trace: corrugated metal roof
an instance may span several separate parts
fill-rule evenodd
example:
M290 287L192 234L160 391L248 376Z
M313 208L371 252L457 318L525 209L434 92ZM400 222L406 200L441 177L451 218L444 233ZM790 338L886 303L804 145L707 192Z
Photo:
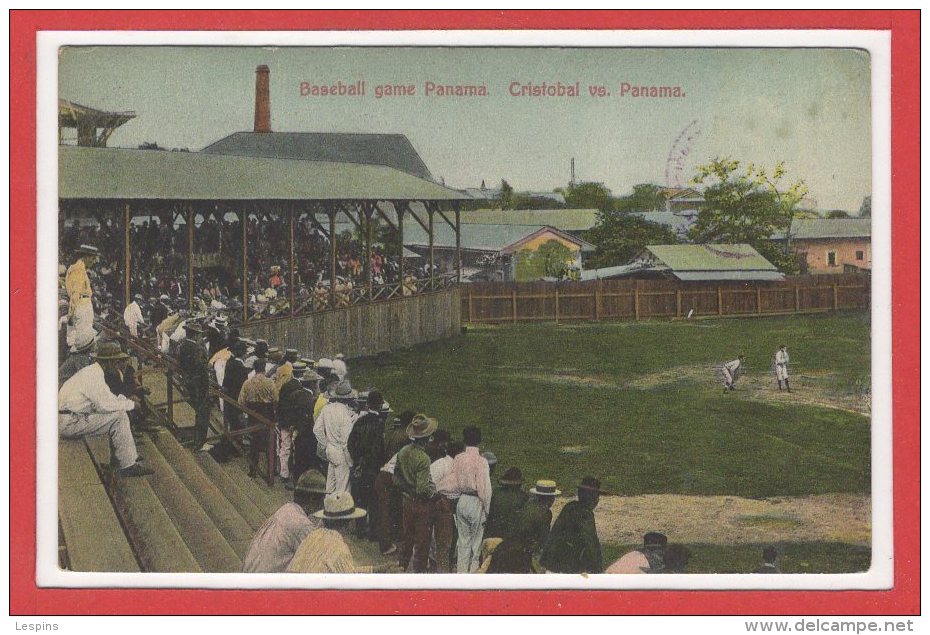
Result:
M675 213L667 211L633 212L631 213L647 221L663 225L671 229L678 237L685 237L696 220L697 209L691 213Z
M202 153L59 146L59 197L63 199L163 199L186 200L435 200L458 200L468 198L460 192L388 167L347 163L244 157Z
M556 209L534 210L486 210L470 210L461 212L461 222L469 224L532 225L545 225L566 231L586 231L596 224L598 209Z
M777 271L761 271L753 270L751 271L709 271L705 272L687 271L673 271L672 274L677 278L683 281L779 281L784 280L784 275Z
M461 226L461 247L465 249L498 253L503 251L535 233L547 228L543 225L463 224ZM428 235L416 221L406 218L404 224L404 244L422 247L428 246ZM452 228L442 220L438 222L434 218L434 247L456 247L455 234ZM551 230L576 243L585 251L593 250L593 246L582 240L559 231L555 228L548 227Z
M694 271L777 271L776 267L757 252L754 248L747 244L709 244L705 245L650 245L645 248L673 272Z
M871 218L849 218L847 219L797 219L793 221L791 233L794 239L857 238L871 238ZM785 235L776 233L776 239L783 239Z
M637 263L603 268L598 269L582 270L580 275L582 281L589 280L608 279L626 276L636 272L646 270L641 264Z
M401 134L330 133L312 132L271 132L267 133L237 132L206 147L201 152L213 154L349 163L387 166L424 179L433 180L431 173L407 137Z

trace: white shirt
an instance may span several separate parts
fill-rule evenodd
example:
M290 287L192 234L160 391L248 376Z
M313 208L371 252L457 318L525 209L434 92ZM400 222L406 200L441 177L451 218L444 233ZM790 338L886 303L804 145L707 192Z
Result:
M733 373L741 367L741 363L739 359L736 359L726 363L724 366L731 374Z
M642 574L647 573L651 568L649 561L641 551L633 551L626 554L608 567L605 572L609 574Z
M292 502L285 504L260 527L252 541L243 563L243 571L249 573L264 573L285 572L297 549L310 532L322 526L322 521L313 517L308 517L303 508Z
M354 425L357 415L344 404L336 401L331 401L324 406L314 423L313 432L317 439L319 446L324 453L328 461L337 465L353 465L352 461L347 448L348 439Z
M775 355L775 363L778 365L786 365L789 361L789 356L786 350L779 349Z
M439 493L449 498L458 498L458 492L454 490L443 490L438 485L451 474L454 468L454 459L447 455L433 462L430 467L430 476L433 483Z
M398 453L395 453L387 463L383 466L381 470L390 474L394 474L398 457Z
M332 368L334 373L338 376L340 380L344 379L347 375L347 367L343 359L334 359L332 362Z
M125 325L133 332L135 332L138 325L144 323L144 318L141 309L136 301L132 301L125 309L123 315Z
M186 330L184 327L186 323L186 320L179 324L171 335L169 339L174 342L178 342L183 341L186 337Z
M133 401L123 396L117 396L113 394L105 382L103 369L100 364L95 362L81 369L63 384L58 395L59 409L81 414L101 413L133 410L136 405Z

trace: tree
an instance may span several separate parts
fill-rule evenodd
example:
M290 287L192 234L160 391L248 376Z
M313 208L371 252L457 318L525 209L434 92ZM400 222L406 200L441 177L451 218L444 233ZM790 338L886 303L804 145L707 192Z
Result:
M625 212L648 212L656 210L661 210L665 208L666 199L659 185L652 184L638 184L633 186L633 190L630 195L614 199L612 208L618 211Z
M846 219L850 218L849 214L842 210L831 210L826 214L826 218L831 219Z
M664 225L648 221L634 214L612 211L602 211L598 213L596 224L585 234L585 239L596 247L595 253L585 259L585 268L590 269L626 264L647 245L664 244L676 244L680 242L673 230Z
M530 281L545 277L563 279L567 274L569 269L575 260L575 253L562 243L554 239L550 239L538 247L535 251L527 249L518 252L517 257L515 277L517 281Z
M514 209L513 205L514 191L511 185L506 180L501 179L500 193L497 199L498 207L501 209Z
M604 184L596 182L580 182L582 183L570 184L567 188L555 190L564 196L567 208L582 209L594 209L603 210L609 208L611 200L611 192Z
M865 218L871 218L871 196L869 195L864 197L859 210L859 216Z
M808 191L802 179L788 185L784 182L787 172L782 162L778 163L770 174L764 166L749 165L743 170L739 161L730 158L716 159L699 167L692 183L704 185L704 205L699 212L695 223L690 232L690 238L696 243L748 243L785 273L796 273L800 267L798 258L790 249L792 223L799 213L799 204ZM781 245L774 241L779 237L784 237Z

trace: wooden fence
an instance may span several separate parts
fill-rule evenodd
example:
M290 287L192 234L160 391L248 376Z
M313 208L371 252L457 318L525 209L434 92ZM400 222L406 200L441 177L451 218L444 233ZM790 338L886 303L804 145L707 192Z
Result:
M726 283L717 284L691 283L668 280L609 280L551 283L540 282L526 283L502 282L473 283L461 287L462 321L470 323L498 323L530 321L544 321L650 319L714 316L783 314L869 307L870 300L870 276L862 274L787 277L783 282Z
M340 352L349 357L366 356L445 338L459 333L461 325L459 287L450 287L442 290L293 317L284 317L238 326L243 337L264 339L276 346L295 348L312 357L331 356Z

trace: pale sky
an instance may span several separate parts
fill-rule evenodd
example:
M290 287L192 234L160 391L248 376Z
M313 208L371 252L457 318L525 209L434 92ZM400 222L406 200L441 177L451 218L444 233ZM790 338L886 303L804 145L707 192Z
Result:
M496 186L503 177L518 190L549 190L567 185L573 156L578 180L602 181L617 195L626 194L636 183L687 184L697 165L720 155L771 166L785 160L791 176L805 179L818 207L857 211L864 195L871 194L870 70L868 53L854 49L721 49L438 48L80 47L60 51L59 97L104 110L135 110L138 117L113 133L109 146L135 147L145 141L197 150L234 132L253 129L255 66L266 63L271 69L272 130L279 131L320 131L402 133L409 138L435 177L454 187ZM508 86L513 82L580 84L580 97L512 97ZM300 82L323 85L366 80L366 97L301 97ZM487 86L488 97L424 96L425 82ZM638 98L618 95L623 81L633 85L680 86L683 98ZM378 84L414 84L416 96L375 99ZM611 94L607 97L589 97L588 85L605 85Z

